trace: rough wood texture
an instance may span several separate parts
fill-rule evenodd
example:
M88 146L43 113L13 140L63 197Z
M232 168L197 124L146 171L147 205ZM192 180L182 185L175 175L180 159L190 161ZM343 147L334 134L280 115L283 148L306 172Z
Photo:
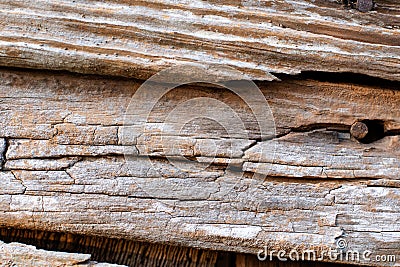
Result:
M36 249L35 247L17 243L13 243L7 244L1 241L0 242L0 264L2 267L23 266L29 267L48 266L57 267L66 266L73 266L82 267L86 266L105 267L116 267L121 265L98 263L90 261L90 255L59 252L40 250Z
M242 71L246 77L258 80L269 80L273 78L267 72L295 74L305 71L343 72L360 73L391 80L400 80L400 35L399 4L393 0L379 0L374 11L362 13L354 9L345 8L335 0L309 0L287 1L280 0L258 1L193 1L181 2L165 0L161 1L125 1L121 0L103 1L76 0L60 1L39 0L33 1L14 0L0 2L0 64L6 66L64 70L78 72L144 78L168 66L184 63L213 63L232 66Z
M0 73L1 128L3 164L0 176L0 226L59 231L165 243L183 246L206 248L255 254L266 245L273 250L298 248L300 252L315 248L318 253L329 248L335 248L338 239L346 239L349 249L361 252L369 249L373 255L400 255L400 191L399 174L400 91L396 90L398 83L383 83L378 86L291 78L287 77L281 82L260 83L261 90L268 100L275 118L276 135L267 140L258 140L259 133L252 116L238 97L226 89L185 86L176 89L162 98L154 108L143 132L134 131L137 125L127 126L123 124L125 109L140 83L134 80L2 69ZM178 132L174 123L168 124L160 140L160 128L173 107L185 100L202 96L218 99L234 108L245 124L250 137L246 139L240 133L232 138L218 125L200 119L187 124ZM378 120L383 126L382 138L368 144L363 144L350 137L350 126L360 120ZM177 150L191 160L189 169L177 167L168 162L167 156L177 156ZM275 160L267 153L259 153L260 149L271 144L277 149ZM130 144L120 136L125 127L130 127L133 137ZM361 264L380 266L393 263L360 260ZM197 172L194 166L211 163L203 172ZM171 141L180 146L179 150L171 149ZM207 149L212 141L217 151ZM230 168L225 168L228 162L234 162ZM201 110L201 106L194 106L192 110Z

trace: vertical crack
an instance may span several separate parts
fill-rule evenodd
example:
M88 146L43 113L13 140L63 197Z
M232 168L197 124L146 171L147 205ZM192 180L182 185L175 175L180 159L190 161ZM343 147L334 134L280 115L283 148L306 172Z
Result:
M4 166L7 160L6 161L6 156L9 145L9 143L8 139L4 138L0 141L0 149L1 153L0 157L1 163L1 170L5 169L4 168Z
M23 188L23 190L22 194L26 194L25 193L27 189L27 188L24 184L23 180L16 175L13 171L10 171L10 172L14 178L15 180L19 181Z

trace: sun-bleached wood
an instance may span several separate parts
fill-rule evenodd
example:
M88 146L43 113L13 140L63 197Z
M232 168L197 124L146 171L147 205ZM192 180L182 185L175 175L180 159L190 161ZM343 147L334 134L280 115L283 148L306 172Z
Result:
M104 267L112 267L123 266L121 265L109 264L90 261L91 255L60 252L48 251L37 249L33 246L30 246L18 243L11 243L7 244L1 241L0 242L0 260L1 266L24 266L28 267L47 266L72 266L83 267L87 266Z
M391 80L400 80L400 35L399 4L393 0L377 0L377 8L371 12L363 13L353 9L345 8L336 0L305 0L289 1L279 0L257 1L175 1L165 0L125 1L121 0L105 1L74 0L62 1L39 0L33 1L18 0L14 1L1 1L0 6L0 65L41 69L66 70L76 72L140 78L144 79L166 67L184 63L228 65L242 71L245 77L257 80L271 80L270 72L276 73L297 74L304 71L341 72L359 73Z
M120 136L121 131L128 126L124 125L124 114L131 98L141 83L135 80L46 72L2 69L0 73L1 129L3 163L0 175L0 225L6 227L47 230L130 239L184 246L255 254L266 246L273 250L298 248L300 252L309 249L320 251L334 247L338 238L345 238L352 250L361 251L370 250L375 255L399 255L400 229L398 222L400 218L399 149L399 113L400 91L392 89L395 84L368 85L287 78L280 82L259 83L259 87L267 99L275 119L276 135L269 140L259 141L254 119L237 96L225 89L192 86L181 86L168 94L154 107L147 123L147 132L132 132L134 137L128 145ZM160 128L170 109L184 100L200 96L218 99L231 106L248 127L249 139L239 135L231 139L222 128L208 121L198 120L188 124L179 132L164 132L164 139L160 139ZM385 132L383 138L369 144L363 144L350 137L350 127L357 120L378 120L383 122ZM166 156L175 156L177 151L190 158L192 166L212 163L202 172L181 169L169 163ZM260 148L274 142L277 152L274 160L267 154L259 154ZM182 150L160 150L178 139ZM381 263L361 261L362 264L380 266ZM207 148L212 142L216 145L216 153ZM233 161L231 169L224 168L229 161ZM123 157L127 150L130 156L128 161ZM175 184L175 188L167 187L168 183ZM173 124L165 129L175 129Z

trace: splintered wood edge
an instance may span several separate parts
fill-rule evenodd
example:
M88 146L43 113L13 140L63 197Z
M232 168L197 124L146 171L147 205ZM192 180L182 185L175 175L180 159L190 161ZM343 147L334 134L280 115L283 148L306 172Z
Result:
M380 0L376 10L365 13L343 7L334 0L318 1L302 0L289 2L280 0L238 2L233 1L209 2L192 1L182 4L167 0L161 1L130 1L116 0L104 2L83 0L55 1L19 1L1 2L0 26L0 65L7 66L71 71L80 73L110 75L145 79L162 69L179 64L219 64L233 67L241 71L246 78L256 80L270 80L274 78L269 73L297 74L304 71L341 72L359 73L391 80L400 80L400 50L399 43L400 35L398 15L399 5L389 0Z
M99 264L96 262L90 261L91 256L86 254L68 253L62 252L48 251L36 248L36 247L19 243L11 243L7 244L1 241L0 242L0 261L2 264L2 266L24 266L28 267L45 266L70 266L87 267L91 266L106 267L118 267L123 265L109 264L103 263Z

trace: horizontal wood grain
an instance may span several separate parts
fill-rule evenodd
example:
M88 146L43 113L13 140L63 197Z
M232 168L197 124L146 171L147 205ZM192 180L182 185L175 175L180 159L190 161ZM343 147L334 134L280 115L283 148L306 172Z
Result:
M231 66L241 71L245 77L255 80L270 80L274 78L267 73L297 74L304 71L339 72L359 73L391 80L400 80L400 31L399 6L396 1L385 0L377 1L377 9L364 13L344 7L335 0L311 0L287 1L279 0L257 1L192 1L186 2L146 0L142 1L94 1L84 0L52 1L46 0L20 1L1 1L0 6L0 65L42 69L65 70L74 72L120 76L144 79L162 69L179 64L218 64Z
M3 164L0 174L0 226L102 236L183 246L255 254L266 246L273 250L298 248L301 252L311 248L320 251L335 247L338 238L344 238L352 250L361 251L370 250L374 255L399 255L400 230L399 144L399 91L394 89L398 83L371 85L287 77L280 82L259 83L260 90L267 99L275 119L276 133L267 140L258 140L260 134L251 112L239 98L227 89L190 85L179 87L162 97L153 108L148 120L129 125L124 125L124 115L131 98L141 84L138 80L52 72L0 69L0 109ZM186 100L197 97L218 100L232 107L249 132L247 137L240 132L232 137L213 121L193 120L180 129L173 123L162 126L168 114ZM365 144L350 137L350 126L358 120L378 120L382 122L384 134L381 139ZM178 156L185 156L188 166L170 163ZM273 158L267 150L259 151L273 142L277 152ZM133 137L129 142L121 137L121 131L130 129ZM382 266L378 263L363 260L360 264ZM193 110L202 110L202 101L193 106ZM224 121L225 112L218 111L219 118ZM237 122L230 126L237 127L241 123ZM175 143L179 149L171 149Z

